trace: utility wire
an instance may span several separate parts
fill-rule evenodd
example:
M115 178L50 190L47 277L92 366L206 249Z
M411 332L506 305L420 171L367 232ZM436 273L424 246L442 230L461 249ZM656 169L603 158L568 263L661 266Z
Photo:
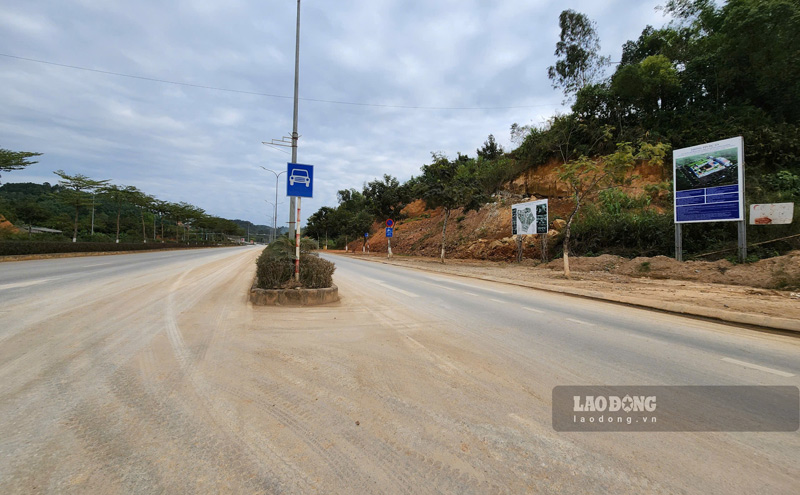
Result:
M292 99L292 96L281 95L194 84L122 73L54 62L1 53L2 57L70 69L128 78L173 85L218 91L283 99ZM397 109L428 110L492 110L519 109L543 107L548 107L552 105L497 106L489 107L444 107L426 106L381 104L307 98L300 97L300 100L311 102L355 106Z

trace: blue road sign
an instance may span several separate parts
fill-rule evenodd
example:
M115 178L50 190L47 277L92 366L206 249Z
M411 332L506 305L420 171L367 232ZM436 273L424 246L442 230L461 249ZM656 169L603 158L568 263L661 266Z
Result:
M368 237L369 235L369 233L365 233L364 236L364 237Z
M387 227L386 230L386 237L389 238L393 237L393 228L391 227Z
M313 165L308 165L288 163L287 180L287 196L302 197L309 198L313 197Z
M386 226L391 228L392 227L394 226L394 221L391 219L387 219L386 222Z

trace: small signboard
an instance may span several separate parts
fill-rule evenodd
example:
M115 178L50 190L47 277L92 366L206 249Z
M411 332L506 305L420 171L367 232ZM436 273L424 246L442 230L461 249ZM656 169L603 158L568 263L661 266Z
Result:
M313 198L313 165L308 165L288 163L287 176L287 196L292 197L296 197Z
M674 192L675 201L674 212L674 222L679 223L693 223L719 221L744 221L744 153L742 137L728 139L677 150L673 152Z
M393 228L391 227L387 227L386 230L386 237L388 238L392 238L393 236Z
M386 225L388 228L392 228L394 225L394 221L391 219L387 219L386 221Z
M369 235L369 233L365 233L364 236L364 237L368 237Z
M548 199L544 199L531 202L516 204L512 205L512 235L547 234L549 225L548 204Z
M791 224L793 220L794 207L794 203L777 203L773 204L753 204L750 208L750 225L770 225Z

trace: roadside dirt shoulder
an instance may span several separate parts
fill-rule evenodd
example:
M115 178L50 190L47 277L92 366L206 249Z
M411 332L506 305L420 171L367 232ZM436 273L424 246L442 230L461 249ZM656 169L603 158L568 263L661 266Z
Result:
M396 265L455 275L466 276L517 284L534 288L570 293L634 304L677 312L769 327L768 319L776 319L800 330L800 293L696 281L644 278L601 271L573 272L573 279L566 279L562 273L542 266L536 267L523 264L470 260L449 260L444 265L434 258L396 256L390 260L383 256L347 252L347 256ZM340 251L331 253L345 255Z

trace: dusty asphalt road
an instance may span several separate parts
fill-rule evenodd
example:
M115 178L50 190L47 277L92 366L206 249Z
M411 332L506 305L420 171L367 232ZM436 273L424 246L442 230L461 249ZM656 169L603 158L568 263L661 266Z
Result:
M258 249L226 249L3 263L0 272L0 493L795 493L800 481L800 433L556 433L551 426L550 395L554 386L579 384L692 385L800 385L800 340L519 288L334 257L342 301L332 306L299 309L252 307L246 302Z

